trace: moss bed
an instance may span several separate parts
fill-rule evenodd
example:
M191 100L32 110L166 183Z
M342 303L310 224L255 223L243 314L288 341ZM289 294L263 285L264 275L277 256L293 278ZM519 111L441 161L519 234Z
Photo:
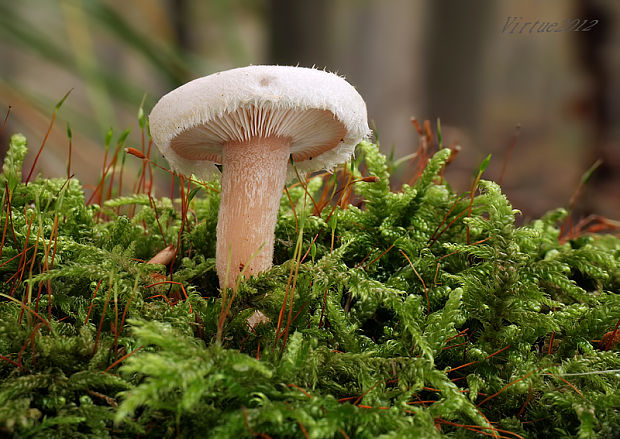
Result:
M76 178L37 178L24 183L22 164L27 151L25 137L13 135L0 178L3 191L0 302L0 437L149 437L278 438L589 437L614 438L620 432L619 340L620 294L620 240L617 236L562 230L567 213L561 208L519 227L515 225L515 211L496 183L480 179L485 164L476 172L471 192L456 194L442 176L451 151L443 148L430 157L412 183L392 192L388 164L374 143L359 144L355 161L331 174L290 185L281 200L273 269L221 293L214 268L215 236L219 198L217 179L206 183L182 181L180 199L151 198L144 183L133 196L117 196L112 175L97 188L105 201L88 203Z

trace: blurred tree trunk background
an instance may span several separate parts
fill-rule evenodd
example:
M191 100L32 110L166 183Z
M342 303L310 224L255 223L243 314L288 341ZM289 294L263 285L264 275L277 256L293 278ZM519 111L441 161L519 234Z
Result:
M341 74L357 87L364 97L371 112L370 117L376 128L378 136L386 152L395 147L395 156L402 156L410 152L415 143L415 133L409 121L413 115L422 117L425 98L424 82L426 58L424 44L426 25L427 3L407 0L305 0L299 1L269 0L269 63L323 67Z
M588 162L602 161L600 166L593 175L591 182L586 188L584 199L584 207L590 211L598 211L600 206L608 204L620 206L620 146L618 142L620 135L620 92L617 80L620 70L618 66L618 55L613 59L609 56L610 52L617 53L619 40L617 28L618 21L613 20L613 5L609 2L595 2L587 0L579 0L576 6L577 16L592 20L598 20L598 32L589 32L575 39L578 58L582 61L581 66L590 83L588 90L577 105L577 111L581 112L580 116L589 121L591 128L591 142L587 156ZM616 77L615 85L612 76L615 71ZM616 15L618 11L618 4L616 3ZM613 41L615 28L615 41Z
M408 121L411 116L432 121L441 118L444 140L465 145L465 151L450 171L453 183L463 191L467 188L471 171L489 151L495 156L487 177L505 180L505 186L516 206L530 215L538 215L551 207L550 200L565 205L579 183L580 175L597 159L603 159L603 165L596 171L581 205L584 211L618 216L620 209L618 147L618 109L612 110L612 68L609 52L609 24L618 21L619 10L601 2L578 1L548 2L542 9L537 2L525 1L516 9L515 2L488 0L425 2L400 0L327 0L303 1L269 0L269 63L328 66L342 74L363 90L384 151L388 153L394 148L396 158L411 153L416 145L416 136ZM507 17L518 17L522 24L536 19L562 22L575 18L600 20L593 33L507 34L502 32ZM521 134L514 151L508 150L516 125L521 125ZM505 176L501 174L504 159L508 159ZM563 135L556 132L568 125Z

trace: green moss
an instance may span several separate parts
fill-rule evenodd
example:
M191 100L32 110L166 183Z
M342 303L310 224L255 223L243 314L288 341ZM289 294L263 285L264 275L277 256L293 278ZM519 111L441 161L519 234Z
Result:
M102 206L86 205L79 181L37 178L25 186L20 171L27 150L24 137L13 137L0 179L4 192L0 225L3 229L0 275L0 434L17 437L313 437L478 437L483 433L511 437L611 437L620 430L619 348L599 341L614 328L620 315L620 239L607 235L585 236L560 244L558 223L567 214L560 209L521 227L515 226L515 211L496 183L480 180L474 199L454 193L438 175L449 157L449 150L436 152L415 184L391 193L387 162L373 143L360 143L356 160L348 170L353 179L377 176L352 184L354 205L327 206L318 215L308 195L319 201L323 188L320 176L288 189L290 198L283 197L276 232L275 265L271 270L240 284L232 303L230 290L223 305L231 309L219 325L223 302L214 268L215 231L219 201L217 181L193 194L186 219L169 199L152 200L142 194L108 200ZM179 250L171 271L175 284L159 284L167 273L165 266L143 263L180 238ZM257 309L270 320L249 330L247 320Z

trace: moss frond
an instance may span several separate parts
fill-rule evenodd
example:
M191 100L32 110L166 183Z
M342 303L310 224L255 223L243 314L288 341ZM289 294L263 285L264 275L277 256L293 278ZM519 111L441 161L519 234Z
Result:
M241 283L232 301L219 290L214 261L219 192L217 180L190 192L188 208L182 211L183 202L140 193L108 199L99 206L87 203L79 180L37 178L26 185L20 181L27 140L18 134L11 139L0 180L3 190L0 307L0 435L19 437L357 437L478 437L481 433L498 437L611 437L620 430L617 325L620 314L620 239L611 235L585 235L561 243L559 222L567 215L561 208L520 227L514 222L517 213L496 183L479 180L474 194L456 194L441 176L451 151L439 150L414 182L393 193L386 160L373 143L360 143L355 160L332 176L315 176L303 184L290 185L280 204L273 268ZM147 262L171 243L176 255L166 266Z

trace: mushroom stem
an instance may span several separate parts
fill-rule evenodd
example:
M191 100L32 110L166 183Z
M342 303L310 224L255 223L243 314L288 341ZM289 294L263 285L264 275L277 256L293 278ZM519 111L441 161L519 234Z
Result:
M280 200L285 182L290 151L290 139L278 137L255 137L246 142L229 142L224 145L222 161L221 197L217 228L216 267L221 288L233 286L241 271L245 268L244 275L249 276L269 269L273 262L274 234Z

